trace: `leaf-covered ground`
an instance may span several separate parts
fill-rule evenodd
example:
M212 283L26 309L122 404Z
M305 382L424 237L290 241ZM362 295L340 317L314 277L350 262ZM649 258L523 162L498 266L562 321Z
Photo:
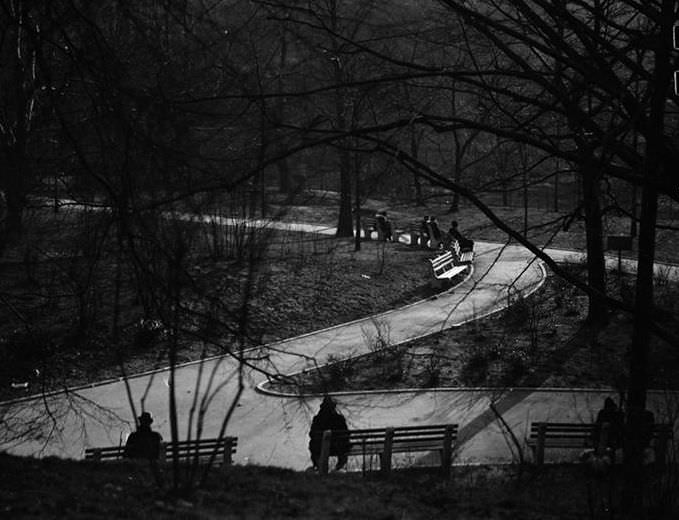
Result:
M295 472L279 468L240 466L214 471L203 489L178 495L171 493L171 475L168 468L162 469L159 486L147 467L131 463L103 464L46 459L36 460L0 455L0 517L9 519L50 518L86 519L93 518L148 519L182 518L187 519L309 519L424 520L450 518L465 520L559 520L589 518L588 497L594 500L593 505L601 513L608 495L602 495L601 482L588 479L582 468L577 466L556 466L540 470L512 467L490 467L454 468L450 480L439 478L436 469L397 471L388 480L371 474L364 477L359 473L334 473L323 479L313 472Z

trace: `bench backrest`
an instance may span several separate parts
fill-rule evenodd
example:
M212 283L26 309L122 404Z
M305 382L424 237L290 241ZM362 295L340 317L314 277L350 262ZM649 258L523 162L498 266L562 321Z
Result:
M330 452L330 447L333 442L348 440L349 448L349 455L380 455L380 469L387 474L391 469L391 458L393 453L401 453L439 451L442 469L445 473L449 472L452 459L453 444L457 438L458 424L440 425L414 426L363 429L340 432L325 431L323 435L323 444L320 457L319 468L321 474L327 474L328 468L328 456Z
M442 449L447 434L451 443L456 440L458 427L456 424L447 425L412 426L406 427L362 429L339 433L334 431L334 437L348 437L351 454L374 453L380 453L384 450L385 442L389 439L392 452L415 451L422 451Z
M435 275L439 275L449 270L453 267L454 263L454 258L451 252L449 251L432 259L430 261Z
M176 450L178 456L180 460L189 460L196 457L204 460L210 457L213 453L218 457L222 457L226 463L231 463L233 455L235 454L237 446L237 437L226 437L224 438L217 438L179 441L175 443L167 442L162 443L160 460L171 459ZM112 446L108 447L89 448L85 450L85 459L101 461L114 460L122 459L124 455L124 446Z
M536 422L531 424L530 433L530 438L533 439L537 438L542 428L544 428L545 438L578 439L590 438L593 434L596 424L594 423L560 423ZM673 438L673 429L671 424L658 423L654 424L652 432L654 437L658 437Z

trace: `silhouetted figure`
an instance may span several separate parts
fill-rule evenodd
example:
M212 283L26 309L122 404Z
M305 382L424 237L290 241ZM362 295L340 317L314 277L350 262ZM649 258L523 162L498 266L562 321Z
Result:
M420 225L420 247L426 247L430 238L429 227L430 220L429 216L424 216L422 221Z
M604 407L598 412L592 436L593 445L595 449L603 448L607 448L614 451L622 446L624 423L624 416L621 410L617 406L611 397L607 397L604 402ZM604 446L600 446L601 437L604 424L607 424L607 432Z
M458 244L459 244L462 251L472 251L474 242L466 237L459 231L458 226L458 222L454 220L451 222L451 226L448 232L448 234L451 240L457 240Z
M428 224L430 237L429 247L432 249L438 249L441 245L441 232L439 227L437 221L436 217L431 217Z
M378 230L378 234L386 241L392 241L392 226L390 221L387 216L387 211L379 211L376 216L376 223Z
M333 433L331 441L330 451L329 455L337 457L336 470L340 469L347 463L349 447L348 437L335 434L348 431L348 429L345 418L336 410L336 404L329 396L325 396L320 406L319 412L313 419L309 435L310 437L309 448L314 469L317 469L321 452L323 433L326 430L332 430Z
M162 437L158 432L152 431L150 426L154 420L149 412L143 412L138 418L138 426L136 431L130 434L126 443L124 453L125 458L156 460L159 458L162 440Z

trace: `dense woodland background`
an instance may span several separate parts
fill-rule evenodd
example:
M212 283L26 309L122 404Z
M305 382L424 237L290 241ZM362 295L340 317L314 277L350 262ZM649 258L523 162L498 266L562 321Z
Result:
M671 75L679 65L671 39L679 8L673 0L502 0L296 1L255 0L55 1L1 0L0 5L0 256L0 347L7 364L1 385L44 376L40 361L63 342L87 349L113 349L123 366L132 344L141 348L162 338L170 364L176 363L177 345L199 339L236 358L261 339L251 330L252 296L265 281L267 261L290 254L267 228L223 224L226 217L283 218L317 190L335 192L337 237L353 237L366 199L379 199L383 205L445 203L451 215L472 204L513 240L533 250L558 275L588 295L587 327L604 327L612 310L628 312L635 329L627 349L628 440L625 457L630 512L637 510L641 473L640 418L645 405L651 335L679 347L678 331L654 309L653 272L657 240L670 239L677 232L679 122ZM531 210L550 210L555 218L539 224L544 236L583 224L588 266L582 277L554 263L533 239ZM628 300L607 292L604 252L608 234L634 236L638 267L633 294ZM204 282L198 257L220 267L224 286ZM523 210L520 226L498 217L500 207Z

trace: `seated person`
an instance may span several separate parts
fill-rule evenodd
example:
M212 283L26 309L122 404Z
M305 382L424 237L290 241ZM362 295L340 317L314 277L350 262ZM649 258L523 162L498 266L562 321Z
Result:
M314 469L318 469L318 465L322 447L323 432L330 429L333 433L329 456L337 456L336 470L340 469L347 463L349 447L348 437L335 436L335 432L346 432L348 429L345 418L336 409L336 404L329 396L325 396L321 404L319 412L313 419L309 434L310 439L309 444L309 448Z
M604 407L598 412L592 436L593 447L598 450L602 448L612 450L613 452L622 446L624 423L624 418L623 414L618 408L612 398L607 397L604 402ZM603 424L607 424L607 434L604 446L600 446Z
M160 434L151 430L150 426L154 420L149 412L143 412L138 418L138 426L136 431L130 434L125 445L124 454L125 458L139 459L158 460L160 453L162 438Z
M448 232L448 234L451 240L456 240L460 246L461 250L466 251L472 251L474 243L473 241L464 237L459 230L457 221L453 220L451 223L451 226Z

